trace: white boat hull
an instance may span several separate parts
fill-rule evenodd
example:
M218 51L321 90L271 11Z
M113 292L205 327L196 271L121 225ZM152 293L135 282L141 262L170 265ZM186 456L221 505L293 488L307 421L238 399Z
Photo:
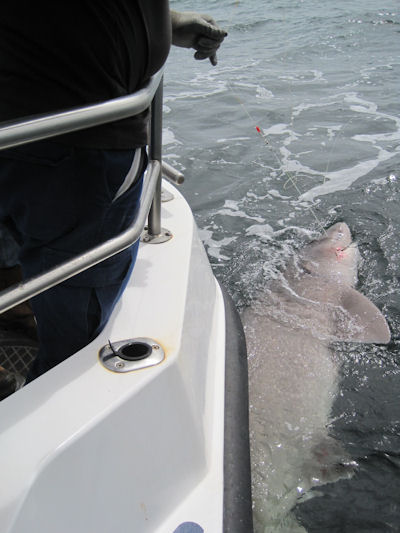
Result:
M202 245L199 240L191 211L183 198L170 184L165 187L175 196L173 200L163 204L162 224L174 234L171 240L162 244L141 244L138 259L130 282L104 331L88 346L64 362L0 403L0 533L71 533L124 533L130 531L160 533L185 531L224 531L224 488L225 308L221 290L213 275ZM144 369L125 373L110 372L100 363L98 355L101 348L111 342L144 337L154 339L164 350L165 356L161 363Z

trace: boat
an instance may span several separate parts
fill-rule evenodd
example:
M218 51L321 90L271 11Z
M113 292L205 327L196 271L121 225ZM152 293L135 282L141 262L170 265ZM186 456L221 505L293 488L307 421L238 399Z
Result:
M122 118L141 112L151 104L152 113L151 124L150 163L146 173L140 209L133 226L120 235L70 261L0 294L0 308L2 312L122 250L141 237L138 259L130 280L105 329L87 346L60 364L0 402L0 533L128 533L176 533L223 532L248 533L252 531L248 415L247 365L245 342L241 322L232 300L213 274L189 206L180 192L167 178L180 182L183 175L162 161L161 146L162 122L162 72L158 72L138 93L90 106L8 124L0 128L0 145L2 149Z

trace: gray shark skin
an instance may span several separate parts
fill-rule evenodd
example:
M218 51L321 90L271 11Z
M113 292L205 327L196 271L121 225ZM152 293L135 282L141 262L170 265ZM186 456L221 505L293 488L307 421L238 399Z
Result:
M263 296L245 310L242 317L245 329L249 357L250 421L255 531L268 533L303 531L290 514L290 510L300 498L306 498L307 491L313 486L351 476L356 465L345 453L340 443L328 436L329 415L338 387L339 362L330 348L332 341L343 341L384 344L390 342L390 333L386 320L374 304L354 288L357 279L358 247L352 240L348 226L342 222L331 226L321 238L304 247L301 253L289 264L280 281L274 281Z

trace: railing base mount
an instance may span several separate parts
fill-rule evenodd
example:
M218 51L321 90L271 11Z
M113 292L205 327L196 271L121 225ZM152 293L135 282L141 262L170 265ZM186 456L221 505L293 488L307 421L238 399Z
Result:
M160 233L156 235L151 234L148 232L148 228L146 225L145 227L141 237L141 242L148 244L160 244L169 241L173 236L171 232L172 231L166 230L168 229L161 228L161 233Z

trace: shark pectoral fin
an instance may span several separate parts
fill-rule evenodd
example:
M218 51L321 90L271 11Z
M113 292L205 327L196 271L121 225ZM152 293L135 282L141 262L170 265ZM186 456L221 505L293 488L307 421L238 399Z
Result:
M336 337L341 340L351 342L386 344L390 342L390 331L386 320L378 308L366 297L356 290L349 287L343 290L340 296L339 305L345 313L338 313L336 324Z

